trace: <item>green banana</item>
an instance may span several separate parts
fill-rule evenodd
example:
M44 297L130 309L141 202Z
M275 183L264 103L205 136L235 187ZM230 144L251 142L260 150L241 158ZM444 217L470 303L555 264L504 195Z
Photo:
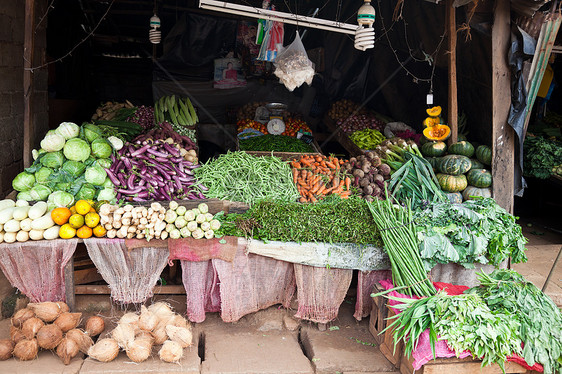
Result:
M190 126L194 124L194 122L189 112L189 110L186 104L180 99L178 99L178 102L181 110L180 111L186 119L189 127Z

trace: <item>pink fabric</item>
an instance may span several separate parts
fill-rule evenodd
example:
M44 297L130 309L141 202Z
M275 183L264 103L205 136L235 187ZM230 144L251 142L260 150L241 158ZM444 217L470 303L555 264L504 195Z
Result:
M335 269L330 269L294 264L295 274L297 284L298 310L294 317L320 323L326 323L335 319L338 314L339 308L345 297L351 282L353 270Z
M187 315L189 320L196 323L204 322L206 312L216 312L220 311L220 285L218 281L218 275L213 266L212 261L194 262L181 260L183 284L186 290L187 306Z
M220 260L211 260L218 275L220 282L221 318L226 322L235 322L245 315L249 314L276 304L281 304L288 308L295 290L293 264L253 254L246 255L242 251L238 251L233 263Z
M358 271L358 280L356 298L356 303L354 316L356 320L360 321L364 317L368 316L370 314L372 306L372 299L370 296L373 291L373 287L381 280L391 277L391 270L377 270L375 271Z
M518 364L528 370L540 372L544 372L544 367L540 363L536 363L532 366L529 366L526 362L522 357L515 354L513 355L508 357L506 361L514 362Z
M238 237L229 236L222 238L206 239L200 240L192 238L172 239L168 239L169 258L170 260L205 261L212 259L220 259L229 262L233 262L238 250L244 250L245 246L239 243Z
M32 302L57 301L66 301L64 275L64 268L75 252L78 240L74 239L67 240L58 239L54 240L31 241L22 243L8 243L0 244L0 267L11 284L29 297Z

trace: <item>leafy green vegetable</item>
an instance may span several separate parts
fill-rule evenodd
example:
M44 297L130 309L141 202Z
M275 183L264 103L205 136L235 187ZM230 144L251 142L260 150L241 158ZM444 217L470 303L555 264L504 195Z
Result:
M77 138L73 138L68 140L65 145L63 149L64 155L67 159L75 161L83 161L87 160L90 155L91 150L89 144L85 141L81 139Z
M301 140L294 137L282 135L273 135L269 134L269 135L258 136L239 140L239 145L241 150L250 151L261 151L284 152L309 153L314 152L314 148L310 145Z
M12 185L15 190L21 192L25 191L29 191L33 186L35 183L35 178L34 174L32 174L26 171L20 173L16 176L12 182Z
M91 146L91 150L92 156L96 157L97 158L107 158L111 156L113 149L111 145L106 139L102 138L97 138L92 142Z
M480 295L493 312L510 315L520 323L519 333L524 345L522 355L526 362L531 366L538 362L543 365L545 374L562 373L561 355L562 351L562 314L552 300L531 283L526 281L524 277L514 271L508 270L496 270L489 275L483 272L478 274L479 287L472 288L469 292Z
M67 161L63 164L62 169L63 170L71 175L75 177L77 177L81 176L84 172L86 168L86 166L81 162L69 160L70 161Z
M39 157L40 162L43 166L48 167L54 169L60 168L65 160L63 155L61 151L56 151L58 152L51 152L44 154L40 159Z
M105 182L107 175L106 171L101 167L99 166L91 166L87 168L86 169L85 174L85 178L87 182L92 184L96 186L101 186Z
M49 177L53 171L51 168L43 167L36 172L35 173L35 178L37 183L46 183Z
M562 143L555 141L546 139L542 137L530 137L530 136L525 139L524 146L524 175L543 179L547 179L551 176L553 167L562 164Z

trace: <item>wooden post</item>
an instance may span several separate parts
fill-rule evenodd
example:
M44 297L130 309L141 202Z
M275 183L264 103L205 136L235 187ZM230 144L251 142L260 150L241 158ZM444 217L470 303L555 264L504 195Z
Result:
M34 144L34 127L32 111L33 87L33 73L29 69L33 66L34 44L35 18L35 0L25 0L25 7L24 46L24 65L23 80L24 106L23 156L23 161L24 167L29 167L32 162L31 151Z
M456 50L457 38L455 8L453 5L453 0L447 0L446 5L446 16L448 39L448 74L449 78L448 91L448 106L447 110L448 114L448 124L451 130L451 135L449 139L449 144L457 142L458 136L458 113L457 90Z
M75 311L75 292L74 269L74 256L72 256L64 268L64 274L65 290L66 302L69 307L71 311Z
M492 32L492 135L492 160L493 196L497 203L509 212L513 213L514 179L514 143L515 135L513 130L507 123L511 102L510 72L507 60L510 40L510 0L496 0L496 6L494 12L494 22Z

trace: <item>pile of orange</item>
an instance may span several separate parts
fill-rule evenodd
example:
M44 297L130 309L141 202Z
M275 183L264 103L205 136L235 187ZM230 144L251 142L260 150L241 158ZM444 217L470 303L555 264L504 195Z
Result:
M64 239L69 239L75 237L86 239L93 236L98 237L102 237L106 235L106 230L100 223L100 217L95 208L94 207L95 203L92 201L78 200L75 205L69 208L65 207L61 207L54 209L51 213L51 217L56 224L61 226L59 232L59 236Z

